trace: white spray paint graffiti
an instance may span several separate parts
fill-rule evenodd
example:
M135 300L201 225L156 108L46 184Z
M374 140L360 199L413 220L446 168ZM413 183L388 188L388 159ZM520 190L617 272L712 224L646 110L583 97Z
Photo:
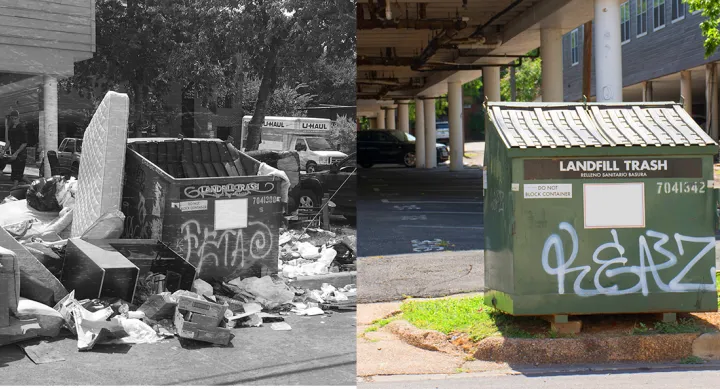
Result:
M186 260L190 262L192 257L197 260L196 268L199 274L205 264L213 264L217 267L232 267L243 268L250 265L255 261L262 259L271 253L273 245L273 238L271 230L262 222L250 222L247 229L257 229L250 238L248 252L251 261L249 264L244 254L245 248L244 229L217 231L203 226L197 220L190 220L181 225L181 241Z
M559 234L552 234L545 242L542 253L542 264L546 274L557 276L558 294L565 294L565 275L575 272L580 272L573 283L573 292L579 296L612 295L622 295L640 292L645 296L649 295L648 280L648 272L657 286L662 292L683 292L716 291L715 278L716 266L709 268L710 283L682 283L684 278L704 256L715 247L715 236L693 237L674 233L674 237L680 258L685 254L684 242L705 243L704 247L666 284L659 274L658 271L671 268L678 264L678 257L663 246L671 239L668 235L660 232L649 230L639 237L639 265L627 266L628 260L625 256L625 249L620 243L616 230L611 229L612 241L599 246L593 253L593 262L600 265L593 277L595 289L583 289L581 285L586 276L593 270L590 265L571 267L578 255L578 235L570 223L564 222L559 224L559 229L567 232L571 237L572 249L569 258L566 258L562 239ZM599 278L604 275L610 278L627 273L635 274L638 278L638 283L629 288L619 289L618 285L603 286ZM607 250L618 252L616 257L604 261L598 257ZM550 265L550 250L554 250L556 267ZM653 252L668 260L657 264ZM652 251L646 237L658 240L652 245ZM609 269L613 265L624 265Z

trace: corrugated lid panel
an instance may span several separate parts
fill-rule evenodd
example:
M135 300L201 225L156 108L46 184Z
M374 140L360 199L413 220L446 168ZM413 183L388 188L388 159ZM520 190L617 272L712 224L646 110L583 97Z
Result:
M630 146L673 146L680 145L691 146L696 145L703 146L716 144L677 103L590 103L586 104L574 103L502 103L492 102L488 104L491 116L507 145L520 148Z

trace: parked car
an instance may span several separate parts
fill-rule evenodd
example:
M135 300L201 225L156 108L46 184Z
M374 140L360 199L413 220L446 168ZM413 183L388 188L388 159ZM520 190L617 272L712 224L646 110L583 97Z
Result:
M81 155L83 139L79 138L64 138L60 145L57 153L59 165L62 167L69 167L78 172Z
M368 168L380 163L402 164L408 167L415 167L415 137L400 130L372 130L363 130L358 132L357 138L358 160L361 167ZM437 158L438 163L446 162L449 158L448 147L436 142Z
M301 174L300 183L291 192L289 197L293 200L295 206L291 208L291 212L299 207L311 208L321 206L322 198L325 193L332 197L331 201L335 204L335 214L340 214L353 224L356 219L357 176L356 172L357 164L356 153L352 153L342 160L333 164L329 169L313 173Z

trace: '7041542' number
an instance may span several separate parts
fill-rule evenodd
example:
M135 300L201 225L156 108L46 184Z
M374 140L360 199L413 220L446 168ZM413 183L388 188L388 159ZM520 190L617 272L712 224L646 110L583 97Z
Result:
M658 194L679 194L692 193L701 194L705 193L706 189L706 182L658 182Z

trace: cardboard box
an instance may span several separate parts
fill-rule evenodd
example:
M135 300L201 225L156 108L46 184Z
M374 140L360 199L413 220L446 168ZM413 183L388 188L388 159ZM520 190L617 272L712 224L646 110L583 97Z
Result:
M214 303L199 299L186 296L178 296L178 309L184 310L195 313L199 313L203 315L221 320L224 316L227 307L223 305Z
M202 325L207 326L214 327L218 327L223 318L213 317L207 316L199 313L191 312L189 315L188 321Z
M159 294L150 296L142 306L138 308L138 311L145 313L146 317L153 320L169 319L173 317L177 304L172 298L169 293Z
M17 308L19 299L20 287L20 272L17 258L13 252L4 248L0 247L0 327L5 327L10 325L10 312L17 313Z
M103 297L117 297L132 303L140 269L118 252L104 249L96 246L79 238L73 238L68 241L65 262L62 274L63 285L70 290L75 290L75 298L79 300L86 299L93 299Z
M182 310L178 308L176 310L174 322L178 336L182 338L191 339L221 345L228 345L234 336L230 329L223 328L215 326L207 326L191 322L184 320Z

